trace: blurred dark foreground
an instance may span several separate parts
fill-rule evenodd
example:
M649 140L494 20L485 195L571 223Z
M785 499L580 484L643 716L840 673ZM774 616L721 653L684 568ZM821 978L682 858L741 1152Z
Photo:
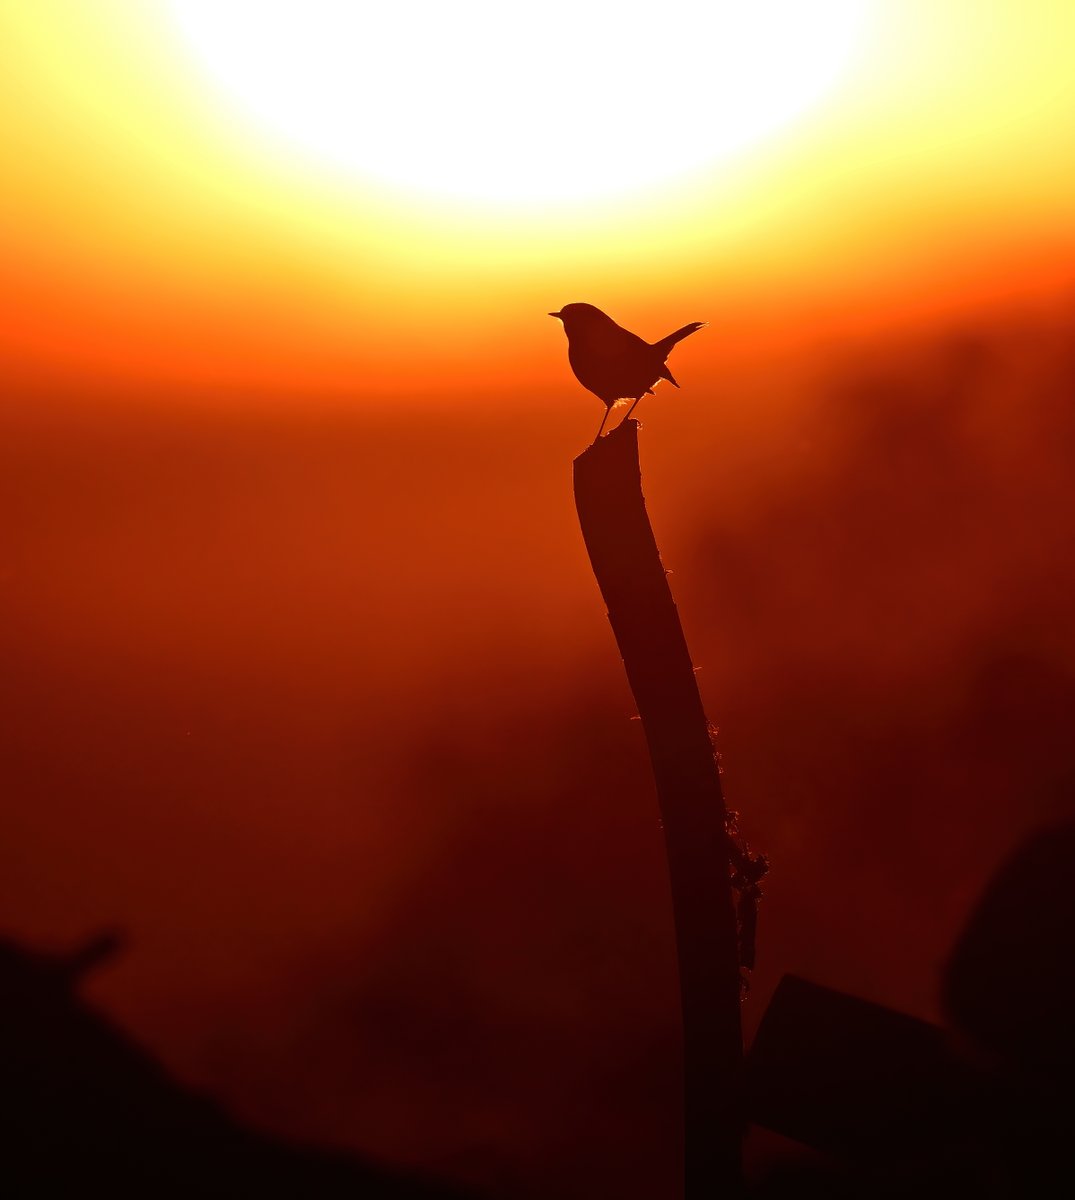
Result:
M951 1025L945 1029L788 975L777 990L748 1058L748 1110L760 1129L780 1134L783 1141L753 1137L748 1192L759 1197L984 1197L999 1200L1075 1185L1075 1168L1070 1153L1075 1097L1075 824L1045 830L1012 857L993 880L950 956L943 989ZM211 1100L178 1084L150 1055L78 997L80 976L117 951L118 938L105 934L65 957L36 955L10 942L0 943L0 1060L4 1067L0 1113L0 1187L6 1195L222 1196L462 1200L461 1190L404 1177L346 1154L306 1148L245 1128ZM1017 967L1033 962L1036 986L1028 991Z

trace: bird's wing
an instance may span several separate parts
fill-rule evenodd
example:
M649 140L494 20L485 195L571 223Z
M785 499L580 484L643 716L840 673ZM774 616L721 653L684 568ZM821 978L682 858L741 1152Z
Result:
M614 335L608 339L608 348L618 354L627 354L636 353L642 348L650 349L649 344L636 334L618 325L614 325Z

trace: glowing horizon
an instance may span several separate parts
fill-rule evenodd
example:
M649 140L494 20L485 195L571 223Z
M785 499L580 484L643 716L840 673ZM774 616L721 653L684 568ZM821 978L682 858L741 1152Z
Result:
M825 97L722 161L700 135L695 162L663 160L672 173L602 197L479 199L343 170L255 122L208 80L179 33L168 0L22 0L4 8L0 91L10 150L0 239L11 284L4 303L2 354L12 377L136 382L162 388L362 397L426 395L431 377L470 380L474 360L497 389L519 377L538 387L559 367L538 316L573 299L590 300L634 328L708 318L722 331L706 351L721 363L768 346L828 337L1068 287L1075 276L1075 166L1058 149L1075 119L1065 48L1075 33L1075 9L1037 0L1034 21L1014 2L982 24L970 0L874 0L869 34ZM654 109L681 94L676 63L616 92L613 111L622 122L632 102ZM699 36L695 65L709 43Z

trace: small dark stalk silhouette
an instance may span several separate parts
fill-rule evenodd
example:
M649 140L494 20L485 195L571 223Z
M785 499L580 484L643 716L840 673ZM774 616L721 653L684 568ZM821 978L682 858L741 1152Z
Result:
M688 1200L713 1200L736 1195L741 1190L742 1076L739 931L730 875L732 850L717 761L688 649L645 507L638 456L637 421L627 419L605 438L597 441L574 461L574 492L582 532L646 733L663 821L675 922L684 1043L685 1193Z

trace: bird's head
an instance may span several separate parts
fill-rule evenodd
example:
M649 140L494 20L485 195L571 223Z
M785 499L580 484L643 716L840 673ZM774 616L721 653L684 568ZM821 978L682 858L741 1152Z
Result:
M584 335L589 331L615 324L608 316L595 306L587 303L570 303L557 312L547 314L561 320L569 337L578 334Z

